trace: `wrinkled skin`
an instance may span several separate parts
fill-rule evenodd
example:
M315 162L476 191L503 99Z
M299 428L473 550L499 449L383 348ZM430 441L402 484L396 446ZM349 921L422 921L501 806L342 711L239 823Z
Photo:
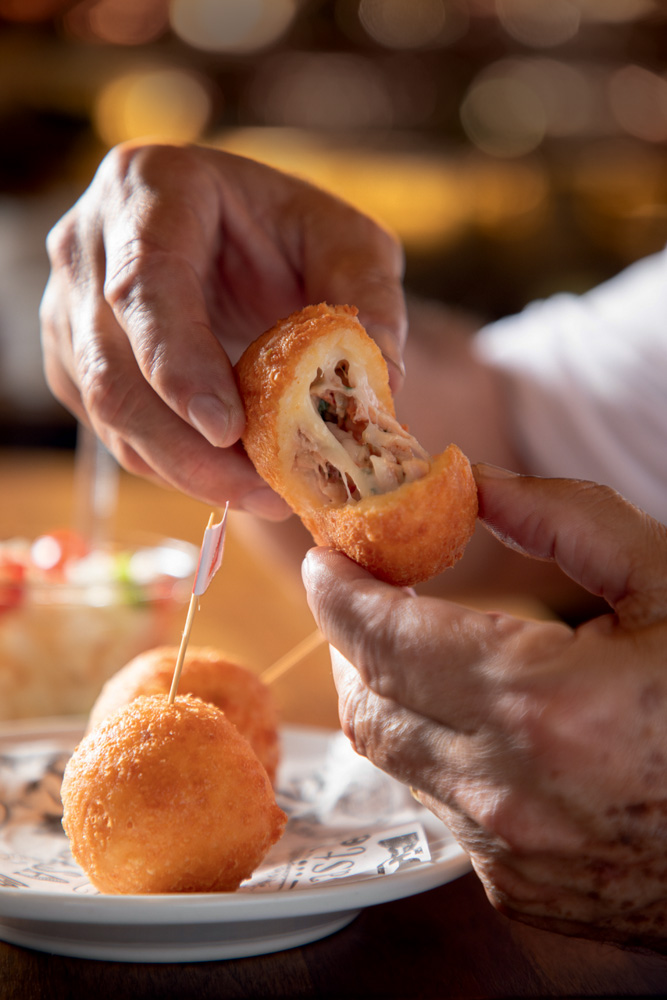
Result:
M502 540L536 558L554 560L568 575L608 602L612 611L573 630L561 623L523 621L504 614L487 614L383 585L340 554L317 548L306 557L303 573L313 613L331 645L342 725L357 751L413 788L419 799L447 823L469 855L493 905L510 916L543 929L667 952L667 529L607 489L590 483L514 476L484 465L476 468L482 521Z
M403 255L396 240L366 216L308 184L250 160L207 148L128 144L112 150L102 162L89 188L50 233L47 244L52 269L40 308L45 373L52 393L82 421L91 425L119 461L130 471L175 487L209 504L231 503L272 519L287 517L287 506L265 486L237 444L245 422L231 367L246 345L284 316L313 302L352 303L387 358L394 388L400 384L406 323L402 287Z

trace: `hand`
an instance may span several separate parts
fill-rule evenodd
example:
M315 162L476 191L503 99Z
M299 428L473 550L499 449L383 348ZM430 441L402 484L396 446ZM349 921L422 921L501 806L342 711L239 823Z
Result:
M114 149L102 163L89 189L49 235L48 248L52 269L41 307L45 372L52 391L81 421L89 422L118 460L129 470L169 484L210 504L226 501L269 517L286 517L288 507L265 486L237 444L245 422L231 367L246 345L280 319L307 304L322 301L357 305L362 320L387 357L395 389L400 381L406 321L401 281L403 261L397 241L367 217L314 187L255 162L208 148L128 145Z
M614 612L572 630L560 622L527 622L502 614L482 614L435 598L420 598L382 584L338 553L313 549L304 563L304 578L315 619L331 643L342 725L358 752L415 789L418 798L447 823L469 855L493 905L511 916L545 929L667 951L667 569L667 530L608 489L590 483L517 477L486 467L477 467L481 518L499 538L536 558L553 560L569 575L608 602Z

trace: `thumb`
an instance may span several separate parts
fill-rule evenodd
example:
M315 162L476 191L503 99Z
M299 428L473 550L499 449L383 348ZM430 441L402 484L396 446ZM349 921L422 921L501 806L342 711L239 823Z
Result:
M667 528L627 501L611 488L586 481L520 476L492 466L479 464L473 467L478 489L480 518L501 541L535 558L552 560L571 578L590 592L605 599L616 612L622 625L639 627L667 618Z

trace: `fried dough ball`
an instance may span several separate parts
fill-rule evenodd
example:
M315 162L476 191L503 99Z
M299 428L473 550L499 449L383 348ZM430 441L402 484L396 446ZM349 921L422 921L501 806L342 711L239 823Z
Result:
M269 688L251 670L227 660L220 651L209 647L191 647L186 651L177 693L192 695L221 709L249 742L266 769L271 782L275 783L280 754L277 711ZM111 712L141 695L169 694L178 653L178 647L162 646L143 652L130 661L105 683L89 715L88 731Z
M249 877L284 831L286 816L277 805L267 774L248 742L218 708L189 696L177 697L171 705L165 695L141 696L110 715L82 739L66 766L62 784L63 826L70 841L72 854L97 889L104 893L137 894L233 891Z
M319 544L335 546L388 584L409 585L426 580L453 565L461 556L474 531L477 514L477 491L469 461L454 443L432 458L396 418L386 364L379 349L358 321L355 307L320 304L296 312L251 343L234 368L247 419L242 442L257 471L289 504Z

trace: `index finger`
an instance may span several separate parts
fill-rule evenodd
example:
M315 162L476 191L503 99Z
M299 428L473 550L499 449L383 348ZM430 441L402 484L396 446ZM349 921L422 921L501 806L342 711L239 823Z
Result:
M192 194L184 199L182 184L178 184L170 198L168 181L160 190L159 197L143 187L131 193L114 214L109 212L104 222L105 276L100 294L108 302L131 347L144 378L173 412L197 429L215 447L227 447L239 439L244 425L244 416L229 359L213 333L202 286L215 237L212 213L206 214L203 203L214 195L206 190L205 176L191 186Z

